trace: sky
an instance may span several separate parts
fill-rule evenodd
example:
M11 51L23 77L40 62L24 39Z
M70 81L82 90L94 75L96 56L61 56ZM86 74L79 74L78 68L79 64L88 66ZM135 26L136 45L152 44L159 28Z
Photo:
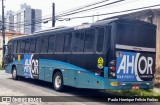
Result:
M26 3L27 5L31 5L32 8L37 9L41 9L42 11L42 18L46 18L51 16L52 12L52 4L54 1L55 5L55 9L56 13L60 13L63 11L69 10L72 9L86 5L92 3L99 1L103 1L101 0L4 0L5 9L5 13L10 10L16 11L20 10L20 5ZM126 0L126 1L119 3L113 5L107 6L104 7L99 9L86 12L70 16L64 18L69 18L73 17L91 15L96 15L106 13L114 12L119 11L136 8L143 7L147 6L160 4L160 0ZM72 26L87 22L93 22L104 18L114 16L112 15L108 15L106 16L97 16L88 18L80 19L75 19L68 21L58 21L56 22L56 26ZM50 22L46 24L42 24L43 28L45 27L47 28L51 26L51 22ZM105 3L110 3L114 1L119 1L117 0L109 0ZM0 15L1 13L1 7L0 8ZM118 15L120 14L116 14L114 15ZM0 5L1 6L1 2ZM160 8L159 6L158 8Z

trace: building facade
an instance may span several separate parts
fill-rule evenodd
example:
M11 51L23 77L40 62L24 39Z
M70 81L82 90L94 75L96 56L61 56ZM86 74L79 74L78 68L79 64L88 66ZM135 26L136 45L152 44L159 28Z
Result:
M7 11L7 13L5 17L5 25L6 31L14 31L14 18L13 14L14 12L10 10L11 11Z
M32 9L31 6L24 4L22 4L20 10L16 12L13 13L9 12L8 13L6 16L6 30L8 30L14 32L22 33L26 34L30 34L36 31L41 29L41 24L40 20L41 22L42 11L38 9Z

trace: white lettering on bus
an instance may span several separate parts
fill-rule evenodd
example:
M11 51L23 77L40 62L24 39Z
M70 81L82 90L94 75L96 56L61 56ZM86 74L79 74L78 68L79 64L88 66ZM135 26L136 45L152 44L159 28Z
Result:
M129 55L124 55L121 61L119 68L118 67L117 73L120 73L120 71L123 71L123 74L128 74L129 72L129 68L132 68L130 69L132 74L134 73L134 68L135 70L134 66L135 67L137 68L137 66L140 73L141 74L146 74L144 73L148 74L151 73L149 74L153 74L152 70L153 62L153 58L152 57L148 57L146 58L145 56L141 56L137 64L135 64L138 59L138 57L136 57L132 56L131 61ZM145 65L143 66L142 67L142 62L145 62L143 64ZM142 68L143 67L145 68Z
M126 72L128 75L129 71L129 66L131 68L131 72L133 75L134 69L134 62L133 64L134 60L134 56L133 55L131 60L133 61L129 62L129 55L127 55L127 72Z
M148 67L147 67L147 74L149 74L149 70L150 70L150 74L153 74L153 72L152 72L153 59L151 57L148 57ZM150 68L150 69L149 69Z
M25 72L29 72L30 69L31 71L31 65L30 67L31 61L28 59L25 60L25 65L24 70Z
M36 60L32 59L32 73L35 74L39 74L38 71L38 60Z
M33 55L31 55L30 59L25 59L25 63L24 72L29 73L28 75L30 75L32 79L33 78L35 77L33 76L38 76L39 72L38 67L38 63L39 63L37 59L32 59L33 57Z
M139 60L138 65L138 69L140 73L140 74L144 74L146 72L147 66L147 61L145 57L143 55ZM143 70L141 67L143 66L141 66L142 62L143 60L145 65Z

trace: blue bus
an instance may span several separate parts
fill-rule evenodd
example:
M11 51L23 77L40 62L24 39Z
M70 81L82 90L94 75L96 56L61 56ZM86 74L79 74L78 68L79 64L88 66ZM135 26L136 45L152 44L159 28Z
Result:
M76 26L72 27L59 27L37 32L33 34L25 36L17 37L12 39L8 42L6 51L5 56L3 62L6 72L12 74L12 79L17 80L21 76L26 78L30 78L35 79L51 82L53 86L56 91L62 91L65 86L69 86L78 88L99 89L110 89L114 90L135 89L149 89L153 88L153 82L155 70L156 39L156 26L150 23L138 20L121 18L112 18L114 19L102 20L98 21L94 23L89 23Z

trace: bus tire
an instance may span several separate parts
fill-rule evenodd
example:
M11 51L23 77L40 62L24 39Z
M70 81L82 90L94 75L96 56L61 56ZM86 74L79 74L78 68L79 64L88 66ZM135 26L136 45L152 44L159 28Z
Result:
M64 86L63 85L63 77L61 72L58 71L54 74L53 79L53 86L56 91L62 91Z
M17 70L16 67L13 67L12 70L12 79L17 80L18 80Z

